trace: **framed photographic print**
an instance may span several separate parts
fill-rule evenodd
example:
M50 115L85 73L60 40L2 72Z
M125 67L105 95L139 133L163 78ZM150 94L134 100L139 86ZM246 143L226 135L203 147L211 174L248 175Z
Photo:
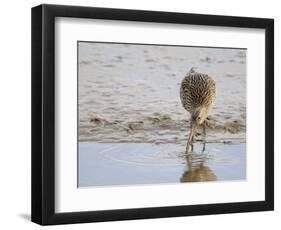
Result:
M32 221L42 225L168 217L273 210L274 202L274 30L273 19L253 18L101 8L51 5L40 5L32 9Z

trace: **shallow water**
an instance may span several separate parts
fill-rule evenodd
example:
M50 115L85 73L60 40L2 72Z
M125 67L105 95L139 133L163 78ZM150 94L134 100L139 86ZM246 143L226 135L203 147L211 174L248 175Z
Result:
M185 143L189 125L189 114L182 107L179 96L180 83L191 67L197 67L196 71L208 74L214 78L217 88L217 98L214 106L210 114L212 124L207 137L209 142L220 142L225 141L246 142L246 49L228 49L193 47L160 46L92 43L80 42L79 47L78 83L79 123L79 142L136 143L174 143L181 144Z
M112 144L106 143L79 143L78 187L126 185L170 183L193 182L216 181L246 180L246 144L219 144L215 143L206 145L206 149L202 154L202 144L198 143L194 144L194 151L192 159L185 156L184 152L185 146L178 144L171 144L127 143L116 143Z

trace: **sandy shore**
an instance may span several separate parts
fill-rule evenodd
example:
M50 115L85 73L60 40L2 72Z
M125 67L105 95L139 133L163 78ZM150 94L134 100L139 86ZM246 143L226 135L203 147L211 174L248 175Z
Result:
M189 125L189 114L182 108L179 97L180 82L188 70L193 66L197 67L199 72L207 73L215 79L217 86L217 99L210 116L210 127L208 131L208 142L246 142L246 50L188 47L157 46L117 44L85 43L81 42L79 46L79 92L78 96L79 108L79 142L132 143L185 143Z

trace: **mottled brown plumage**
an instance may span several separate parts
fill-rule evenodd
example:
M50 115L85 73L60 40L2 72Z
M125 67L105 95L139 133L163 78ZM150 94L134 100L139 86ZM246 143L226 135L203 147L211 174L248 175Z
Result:
M180 91L180 97L183 107L190 113L191 117L190 123L191 125L191 129L190 134L188 139L186 151L188 152L189 144L192 144L193 135L197 127L203 123L207 117L209 112L212 107L216 97L216 86L215 82L211 77L206 74L199 73L194 70L194 68L192 68L187 74L182 81ZM204 132L205 134L205 126L203 126Z

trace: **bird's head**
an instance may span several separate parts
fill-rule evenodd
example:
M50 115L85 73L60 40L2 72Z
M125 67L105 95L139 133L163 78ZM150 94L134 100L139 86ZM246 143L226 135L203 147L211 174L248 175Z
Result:
M202 124L207 117L208 113L205 107L201 107L203 108L199 108L195 109L191 115L191 118L192 126L198 126Z
M207 112L206 108L196 108L191 115L191 130L190 135L188 141L190 144L193 136L198 126L202 124L207 117Z

